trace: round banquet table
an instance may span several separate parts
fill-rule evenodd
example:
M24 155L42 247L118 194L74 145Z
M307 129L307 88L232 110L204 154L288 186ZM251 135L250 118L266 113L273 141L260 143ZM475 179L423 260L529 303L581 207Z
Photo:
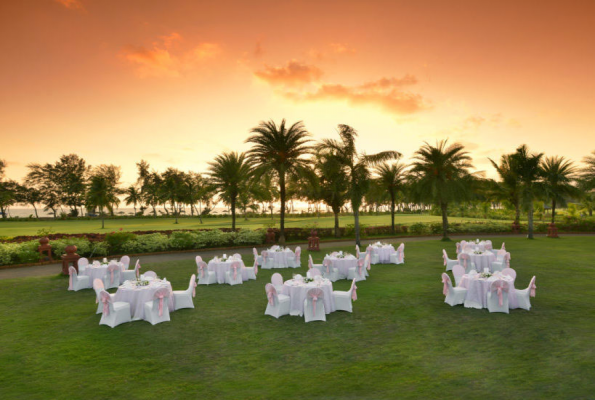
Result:
M514 284L514 279L507 275L496 274L488 278L480 278L478 273L477 275L464 274L458 287L467 288L467 292L464 306L468 308L476 308L478 309L487 308L487 296L491 283L497 280L502 280L507 282L509 286L508 296L510 309L518 308L518 302L516 295Z
M289 268L288 260L295 259L295 253L291 250L287 248L282 251L277 251L273 248L268 250L267 249L268 258L273 260L273 268Z
M152 280L148 286L136 287L125 283L118 288L113 301L116 302L120 301L130 303L131 312L132 316L132 320L139 320L144 319L144 304L149 301L153 300L154 295L157 290L163 288L167 288L170 293L168 300L168 306L170 311L174 311L173 291L170 282L165 282L161 280Z
M331 266L338 269L339 275L343 277L348 277L349 268L358 268L358 260L354 255L349 255L344 258L338 258L334 256L328 256L324 258L331 261Z
M470 261L475 264L475 268L477 272L483 272L484 268L488 268L491 273L492 271L492 264L496 259L495 254L489 251L487 251L481 254L467 253L470 257Z
M492 244L485 241L481 241L478 243L474 241L470 241L466 242L465 241L461 241L461 247L465 247L463 246L468 245L470 246L472 250L477 250L481 251L492 250Z
M218 283L222 284L226 283L226 272L230 270L231 264L237 260L240 264L240 268L238 271L242 276L242 281L248 281L247 271L244 264L242 260L238 259L228 259L224 261L220 259L211 259L208 264L208 270L215 272L217 279Z
M323 299L325 307L325 313L328 314L337 310L336 309L333 294L333 289L332 282L327 279L322 280L320 283L314 282L305 283L292 279L284 282L282 290L282 294L290 296L290 315L297 316L303 316L304 306L304 301L306 298L307 291L313 288L320 288L324 293L324 297Z
M104 276L109 275L107 270L108 266L107 264L96 265L90 264L79 274L82 276L89 276L89 283L90 287L93 287L93 283L95 279L99 279L103 281ZM123 271L124 269L122 263L117 263Z
M393 245L379 246L371 245L371 251L372 255L377 254L379 258L379 262L377 263L383 264L390 263L390 254L395 252Z

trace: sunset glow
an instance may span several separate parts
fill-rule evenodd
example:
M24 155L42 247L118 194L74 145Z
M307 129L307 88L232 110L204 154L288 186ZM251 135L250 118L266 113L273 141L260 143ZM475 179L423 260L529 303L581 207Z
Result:
M248 131L262 120L302 120L315 139L335 136L338 123L352 125L360 134L359 147L370 153L388 149L400 151L407 160L422 143L446 138L463 143L473 156L475 168L495 177L487 157L496 158L525 142L534 150L579 161L595 148L594 121L595 1L509 1L489 2L465 1L255 1L191 1L39 0L0 2L0 51L0 84L1 158L8 160L7 177L19 180L25 176L30 162L54 162L61 154L77 153L91 164L121 164L125 184L136 180L135 163L145 158L158 171L170 167L202 172L214 157L224 151L247 151Z

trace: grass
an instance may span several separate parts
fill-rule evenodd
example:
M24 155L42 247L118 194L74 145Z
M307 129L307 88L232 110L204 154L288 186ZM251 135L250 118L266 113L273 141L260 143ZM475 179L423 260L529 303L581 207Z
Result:
M200 225L199 218L179 218L179 224L174 224L175 218L138 218L106 220L106 229L101 229L101 220L44 220L0 221L0 236L11 237L25 235L34 235L41 229L49 229L54 233L104 233L113 231L121 228L125 231L150 230L197 229L231 228L231 217L227 218L203 218L204 223ZM291 217L286 219L286 227L290 228L311 226L316 223L318 227L334 227L334 217L325 216L320 218L312 217ZM414 214L397 214L394 223L401 225L410 225L417 222L441 222L441 217L437 216ZM267 227L273 221L269 218L252 218L247 221L239 216L236 221L239 228L255 229ZM360 223L370 226L390 225L390 215L367 215L360 217ZM485 219L450 217L449 222L476 221L490 221ZM344 227L354 223L352 216L342 216L340 220L340 226ZM277 216L274 220L277 228L280 222Z
M257 279L238 286L218 285L197 287L196 308L173 312L171 322L152 326L142 320L112 328L98 325L93 291L67 292L67 277L26 278L0 281L0 386L3 399L164 398L238 399L285 398L357 399L361 398L520 399L592 398L595 391L594 319L593 282L595 275L593 261L595 237L568 237L557 240L539 238L533 241L506 237L506 247L512 254L512 266L517 272L517 286L524 289L533 275L537 276L537 294L531 311L513 310L509 315L445 305L440 278L442 267L441 248L454 254L454 245L435 240L407 243L405 265L373 265L368 281L358 283L358 297L353 314L338 312L329 315L326 323L304 323L303 318L286 316L277 320L264 314L266 303L264 286L273 272L281 272L286 279L299 270L261 270ZM195 268L192 260L143 265L145 271L151 269L172 282L175 290L184 288ZM348 280L335 283L335 290L348 290ZM335 248L353 252L352 246ZM322 253L314 254L315 261L321 260ZM253 260L246 251L244 259Z

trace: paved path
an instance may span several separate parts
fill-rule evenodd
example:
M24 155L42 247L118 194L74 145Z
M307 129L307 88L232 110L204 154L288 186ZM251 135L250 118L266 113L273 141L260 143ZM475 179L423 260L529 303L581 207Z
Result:
M61 264L58 263L27 267L0 269L0 280L29 277L36 277L56 275L61 271ZM157 263L173 261L188 260L193 260L198 254L206 260L223 253L223 250L198 250L193 252L185 252L140 256L143 264ZM431 240L438 240L440 237L426 237L410 237L390 238L380 239L381 241L391 243L411 242ZM516 235L491 235L468 235L452 236L453 242L470 236L481 239L488 239L512 237L517 237L521 238L527 236L522 234ZM320 243L322 249L331 247L348 246L355 242L352 241L333 241ZM595 236L595 234L564 234L565 237L572 236ZM378 239L369 239L367 240L362 240L362 246L380 240ZM249 248L233 250L235 252L245 253L250 251ZM291 246L301 245L303 248L308 247L301 244L293 244L292 242ZM536 234L535 237L544 237L545 234ZM138 257L132 257L131 265L134 261ZM232 249L225 252L231 253ZM258 248L264 248L262 245Z

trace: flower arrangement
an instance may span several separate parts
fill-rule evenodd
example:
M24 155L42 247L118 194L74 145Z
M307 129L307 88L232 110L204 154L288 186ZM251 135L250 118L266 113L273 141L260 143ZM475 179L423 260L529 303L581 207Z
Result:
M491 277L492 275L491 273L487 272L483 272L479 274L479 277L482 278L486 279Z
M474 254L478 254L479 255L483 254L483 252L478 250L477 250L472 253Z

